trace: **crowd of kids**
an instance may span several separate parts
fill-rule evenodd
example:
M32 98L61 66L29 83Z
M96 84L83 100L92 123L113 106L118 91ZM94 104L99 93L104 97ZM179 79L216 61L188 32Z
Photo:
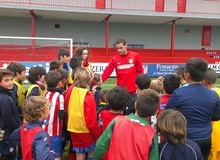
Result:
M50 69L47 74L44 68L39 66L31 67L27 78L31 86L25 91L22 85L26 70L24 65L13 62L8 65L7 69L0 69L0 160L28 160L32 159L41 160L61 160L66 146L68 153L68 160L119 160L124 159L131 160L135 159L142 160L177 160L215 160L220 159L220 146L218 142L220 135L220 105L219 101L220 89L215 86L217 75L213 69L208 68L208 63L202 58L192 58L187 61L185 67L178 67L175 73L153 80L147 74L143 74L138 65L138 73L134 81L136 92L130 84L130 80L123 85L124 78L118 85L110 90L101 90L102 78L106 79L116 64L118 58L122 61L127 56L135 55L137 63L142 63L136 53L127 51L127 43L120 38L117 43L118 56L113 58L102 76L91 71L91 65L88 60L90 53L88 48L80 47L75 50L74 56L70 59L70 52L65 49L58 50L58 60L50 62ZM122 71L118 71L117 75L122 76ZM126 72L131 70L124 67Z

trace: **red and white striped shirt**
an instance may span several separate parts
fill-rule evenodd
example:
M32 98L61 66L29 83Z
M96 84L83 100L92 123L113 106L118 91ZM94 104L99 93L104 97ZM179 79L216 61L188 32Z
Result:
M48 121L45 127L45 131L47 131L50 137L51 136L58 136L62 134L62 126L63 122L58 116L58 111L60 110L64 110L64 99L63 95L57 92L46 91L44 94L44 97L50 100L51 104L51 106L50 113L48 117Z

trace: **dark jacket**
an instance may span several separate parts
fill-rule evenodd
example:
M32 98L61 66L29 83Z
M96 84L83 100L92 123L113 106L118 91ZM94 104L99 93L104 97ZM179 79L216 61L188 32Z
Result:
M8 138L13 131L21 126L22 123L20 119L19 118L16 104L17 104L16 94L15 96L13 90L7 90L7 89L0 86L0 126L1 130L5 130L5 133L3 139L8 139Z
M220 104L219 97L215 91L211 90L203 85L204 84L190 84L189 86L176 89L172 94L165 108L166 109L178 109L185 117L187 121L187 139L194 141L206 140L211 138L211 134L212 130L211 120L219 120L220 118Z
M203 157L200 149L198 145L194 142L189 140L188 142L183 144L173 145L170 143L166 141L165 141L159 144L159 160L203 160Z

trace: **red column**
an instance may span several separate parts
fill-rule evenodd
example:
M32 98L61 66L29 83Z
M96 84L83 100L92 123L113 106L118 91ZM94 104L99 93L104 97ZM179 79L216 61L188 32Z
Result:
M164 12L164 0L156 0L155 11L158 12Z
M105 0L96 0L96 9L105 9Z
M32 33L32 37L35 37L35 15L33 10L29 10L31 14L31 19Z
M175 39L175 21L176 20L172 21L172 25L171 38L171 46L170 51L171 63L173 63L174 49L174 47L175 43L174 45Z
M203 26L202 31L202 46L210 46L211 44L211 26Z
M186 11L186 0L178 0L177 12L180 13L185 13Z
M106 52L106 56L108 56L108 50L109 36L109 18L113 15L109 14L103 21L105 21L106 25L106 39L105 44Z

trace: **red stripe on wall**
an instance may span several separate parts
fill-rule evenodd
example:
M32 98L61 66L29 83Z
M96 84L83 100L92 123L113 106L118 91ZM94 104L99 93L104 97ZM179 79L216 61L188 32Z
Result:
M164 12L164 0L156 0L155 11L158 12Z
M105 0L96 0L96 8L99 9L105 9Z
M186 0L178 0L177 12L180 13L185 13L186 11Z
M202 33L202 46L210 46L211 44L211 26L203 26Z

